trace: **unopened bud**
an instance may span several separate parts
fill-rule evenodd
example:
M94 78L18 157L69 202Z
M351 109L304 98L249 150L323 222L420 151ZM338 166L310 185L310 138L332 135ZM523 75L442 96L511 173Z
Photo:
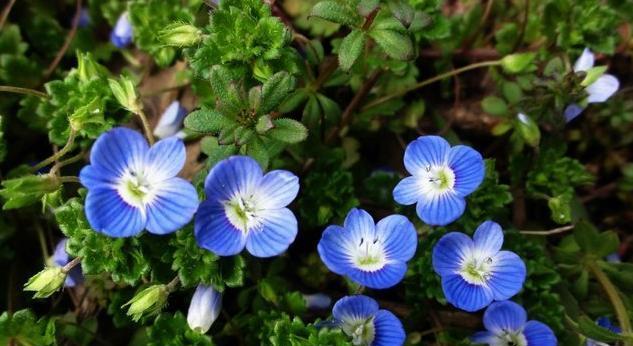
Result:
M24 291L35 291L34 298L46 298L48 297L60 289L63 285L66 279L66 274L61 267L46 267L46 268L30 278L24 287Z

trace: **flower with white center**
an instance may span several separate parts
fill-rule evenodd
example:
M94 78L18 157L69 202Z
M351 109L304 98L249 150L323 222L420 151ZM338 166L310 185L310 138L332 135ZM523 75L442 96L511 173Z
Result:
M66 249L68 238L64 238L58 242L56 246L52 257L51 258L54 266L63 267L70 262L71 258L67 252ZM78 264L69 271L64 284L65 287L74 287L77 285L82 283L84 279L81 267L81 264Z
M232 156L220 162L213 167L206 178L204 187L207 199L201 204L195 219L195 236L200 246L220 256L230 256L238 254L246 247L249 253L257 257L269 257L278 255L285 251L295 239L298 227L296 218L290 209L286 208L295 198L299 190L299 180L293 173L283 170L276 170L263 174L261 167L254 159L246 156Z
M441 276L442 288L448 302L460 309L472 312L482 309L494 301L507 300L519 292L523 285L526 275L526 267L521 258L513 252L500 250L503 243L503 231L497 223L490 221L486 221L477 228L472 239L463 233L455 232L448 233L441 238L433 248L432 257L432 263L434 271Z
M221 310L222 302L222 294L210 286L198 285L194 294L191 300L187 316L187 321L190 328L202 334L206 333L217 318Z
M619 81L615 76L608 74L603 74L588 85L585 85L588 96L585 102L588 103L600 103L604 102L614 94L619 89ZM573 68L575 73L583 72L588 73L594 66L595 56L588 48L585 48L582 54L576 61ZM585 108L575 103L566 107L564 114L567 123L569 122L578 116Z
M179 101L173 101L165 110L161 116L160 119L153 132L155 136L162 139L174 136L181 138L185 137L182 128L183 121L188 111L183 107L181 105Z
M476 344L486 344L490 346L557 346L557 340L553 332L548 326L541 322L533 320L527 322L527 314L523 307L511 301L493 302L486 310L483 317L483 322L487 331L477 332L471 337L471 341Z
M119 17L110 35L110 40L115 47L120 48L124 48L129 45L132 41L133 37L133 28L130 22L128 12L123 12Z
M343 227L335 225L328 226L323 233L317 249L322 260L331 272L347 276L353 281L361 285L376 289L384 289L395 285L403 279L407 269L407 262L414 256L417 246L417 236L414 226L406 217L399 215L388 216L375 224L373 219L366 211L359 209L351 209L345 220Z
M375 346L394 346L403 345L406 337L404 329L401 322L394 314L387 310L379 309L378 303L372 298L362 295L345 296L337 301L334 306L332 312L335 322L343 331L347 335L352 338L352 345Z
M460 217L464 212L466 204L465 197L477 189L485 176L485 168L483 159L479 153L470 147L459 145L452 147L442 138L438 136L422 136L410 143L405 150L404 159L405 168L412 175L400 181L393 191L393 196L396 202L405 205L417 204L416 211L421 220L430 225L446 225Z
M82 169L79 177L81 182L88 190L85 205L86 217L94 230L112 237L127 237L136 235L145 229L154 234L166 234L176 231L190 221L198 206L198 197L195 188L187 181L176 176L185 165L186 155L185 147L181 139L173 137L159 141L150 148L147 142L139 132L125 128L115 128L103 134L95 141L90 154L91 164Z

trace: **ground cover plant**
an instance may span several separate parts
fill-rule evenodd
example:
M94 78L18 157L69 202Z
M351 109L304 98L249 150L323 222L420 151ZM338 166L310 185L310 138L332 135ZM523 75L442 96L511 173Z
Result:
M633 232L633 68L633 2L626 0L118 0L7 0L0 8L0 266L0 345L492 345L537 346L560 345L633 345Z

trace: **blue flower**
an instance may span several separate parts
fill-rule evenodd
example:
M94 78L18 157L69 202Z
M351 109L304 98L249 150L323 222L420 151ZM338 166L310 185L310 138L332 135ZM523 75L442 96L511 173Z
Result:
M586 102L589 103L600 103L604 102L618 90L619 86L619 81L615 76L608 74L604 74L599 77L585 89L588 95ZM573 72L586 72L593 68L595 59L594 54L586 47L583 52L574 65ZM584 108L577 104L570 104L564 111L564 115L567 122L569 122L578 116L582 112Z
M322 260L331 271L340 275L347 275L353 282L375 289L384 289L395 285L403 279L407 269L407 261L411 259L415 253L417 245L417 236L414 226L406 217L399 215L392 215L380 220L376 225L373 219L366 211L353 208L348 214L342 227L335 225L327 226L318 245L318 251Z
M186 158L185 146L181 140L174 137L159 141L150 148L141 134L128 128L115 128L101 135L95 142L90 155L91 164L83 168L80 173L80 181L88 190L85 205L86 216L92 228L111 237L126 237L133 236L145 229L154 234L166 234L176 231L190 221L198 206L197 192L189 182L176 176L184 166Z
M465 197L477 189L484 177L485 171L484 161L479 153L470 147L459 145L451 148L447 141L437 136L422 136L410 143L405 150L404 159L405 168L412 175L400 181L393 191L393 196L396 202L405 205L417 204L417 213L421 220L430 225L446 225L460 217L464 212L466 204Z
M66 247L68 239L64 238L58 242L55 248L53 255L51 259L54 265L59 267L63 267L70 262L71 259L66 251ZM84 279L83 272L82 274L81 264L78 264L70 270L66 278L64 285L66 287L74 287L79 284L83 283Z
M180 101L173 101L165 110L161 116L159 121L154 130L154 135L159 138L165 138L175 136L183 138L185 134L181 131L184 118L187 114L187 109L181 106Z
M477 228L472 239L463 233L451 232L443 236L433 248L432 263L435 272L441 276L442 288L448 302L457 307L470 312L479 310L487 306L494 300L499 301L509 299L520 291L526 276L526 267L521 258L511 251L500 251L503 241L503 231L497 223L490 221L486 221Z
M187 320L189 327L193 330L203 334L207 332L220 313L222 304L222 294L210 286L198 285L191 300L187 316Z
M133 29L129 19L129 15L128 12L124 12L124 13L120 15L110 35L110 39L113 45L118 48L124 48L129 45L132 41L133 37Z
M615 334L619 334L622 332L620 328L612 323L608 317L604 316L597 318L596 324L603 328L604 328ZM608 344L591 339L587 338L585 346L609 346Z
M254 159L246 156L232 156L216 164L207 176L204 186L207 198L201 205L195 219L195 236L200 246L220 256L229 256L239 254L245 248L255 257L269 257L278 255L286 250L296 237L298 225L294 215L287 207L295 198L299 189L299 180L293 173L283 170L274 170L264 175L260 166Z
M80 15L79 18L78 25L80 28L84 28L88 27L91 23L91 19L90 14L88 8L83 7L80 11Z
M335 303L332 313L335 321L341 328L345 334L351 337L353 345L386 346L392 346L403 345L406 337L404 329L401 322L394 314L387 310L379 309L378 303L372 298L362 295L356 295L343 297Z
M503 301L491 304L484 313L483 320L484 325L487 331L478 332L470 338L474 343L481 344L487 344L491 346L507 345L528 346L557 346L557 339L553 332L548 326L541 322L533 320L527 322L527 314L523 307L511 301Z

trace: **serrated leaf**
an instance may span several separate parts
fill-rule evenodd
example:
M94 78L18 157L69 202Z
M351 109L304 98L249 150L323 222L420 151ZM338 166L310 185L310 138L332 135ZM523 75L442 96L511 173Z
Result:
M579 331L584 335L594 340L602 342L614 342L626 339L622 335L614 333L607 329L599 326L596 323L586 316L583 315L579 317L577 326Z
M55 322L44 319L38 320L36 316L28 309L24 309L11 314L5 311L0 317L0 344L5 345L34 345L43 346L55 344Z
M216 110L204 107L191 113L185 118L184 123L185 127L196 132L207 133L218 133L224 128L233 125L234 121L226 117Z
M251 142L241 148L245 148L245 151L243 153L255 159L261 165L263 169L266 169L269 163L270 157L266 147L260 138L255 137Z
M338 2L326 0L318 3L313 7L310 13L310 16L318 17L332 22L352 26L357 25L360 21L360 16L349 8Z
M214 93L217 98L217 103L228 112L233 113L237 113L244 105L239 91L237 85L237 81L234 81L232 74L226 68L219 65L214 65L211 70L210 82Z
M286 118L279 119L273 120L274 127L267 132L267 134L269 137L282 142L291 144L300 142L306 139L308 134L307 128L301 123L295 120Z
M408 34L396 30L388 29L383 29L373 28L369 33L369 34L389 57L399 60L408 60L414 57L414 51L412 42ZM402 24L393 18L393 21L401 26Z
M338 57L339 59L339 65L341 69L345 71L349 70L356 61L363 51L365 45L366 39L365 33L360 30L353 30L343 39L338 49L339 49Z
M284 113L288 113L292 111L298 107L301 103L305 102L309 95L308 91L304 87L296 90L286 97L286 98L278 108L279 112Z
M261 100L258 111L259 114L267 114L277 107L293 90L295 83L295 79L286 72L278 72L271 77L262 85Z

